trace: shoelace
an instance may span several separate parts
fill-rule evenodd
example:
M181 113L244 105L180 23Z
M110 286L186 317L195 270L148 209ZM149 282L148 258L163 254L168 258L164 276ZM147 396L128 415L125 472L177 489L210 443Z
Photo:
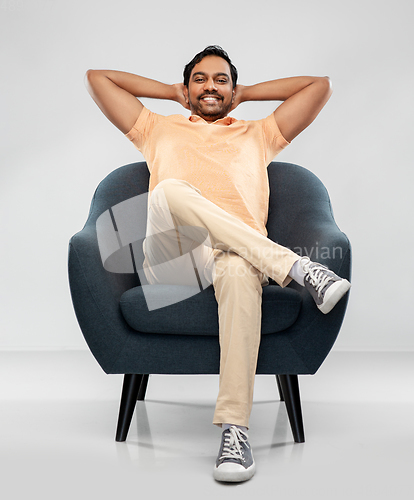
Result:
M227 459L225 458L233 459L237 459L245 461L242 448L240 443L245 443L248 448L247 440L248 436L241 430L235 426L231 426L228 431L230 431L225 437L222 454L220 459Z
M327 267L320 265L316 264L311 268L307 265L307 275L305 278L313 285L315 289L318 293L318 297L320 297L323 289L328 283L333 278L327 274L326 275Z

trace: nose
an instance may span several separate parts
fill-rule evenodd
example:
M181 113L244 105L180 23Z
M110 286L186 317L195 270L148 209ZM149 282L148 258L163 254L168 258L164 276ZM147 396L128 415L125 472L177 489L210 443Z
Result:
M216 86L213 78L209 78L205 80L204 88L205 90L214 91L212 90L217 91L217 87Z

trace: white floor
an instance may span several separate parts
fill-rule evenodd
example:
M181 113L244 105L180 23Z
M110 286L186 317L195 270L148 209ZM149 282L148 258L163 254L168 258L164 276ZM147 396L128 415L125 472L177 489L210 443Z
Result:
M414 441L414 353L360 353L332 352L317 374L300 378L306 440L305 444L294 444L283 403L279 403L275 377L259 375L256 379L255 398L249 434L257 466L256 475L247 483L231 485L216 483L212 477L212 469L219 446L220 430L211 424L218 382L218 376L150 376L146 402L139 402L126 443L116 443L114 438L123 376L106 376L88 351L0 352L0 492L3 499L65 500L141 498L242 499L260 495L264 498L341 500L348 499L413 499Z

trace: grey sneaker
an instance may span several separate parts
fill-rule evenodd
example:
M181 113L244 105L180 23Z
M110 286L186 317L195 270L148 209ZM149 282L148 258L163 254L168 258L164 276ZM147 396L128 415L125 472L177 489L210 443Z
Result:
M255 464L251 448L248 442L248 435L236 426L231 426L230 428L223 431L221 444L214 470L213 476L217 481L230 482L241 482L249 479L255 474Z
M306 288L311 294L318 308L325 314L329 313L346 292L350 289L351 285L348 280L341 278L324 266L318 263L311 262L308 257L301 257L300 263L305 274L304 283Z

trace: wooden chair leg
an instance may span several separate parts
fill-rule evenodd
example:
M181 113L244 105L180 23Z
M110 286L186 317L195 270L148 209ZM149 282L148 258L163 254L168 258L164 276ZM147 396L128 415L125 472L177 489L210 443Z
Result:
M298 375L280 375L278 376L282 390L292 431L295 443L303 443L305 440L302 414L298 379Z
M280 401L284 402L284 398L282 388L280 382L279 375L275 375L278 389L279 394L280 398Z
M148 383L149 378L149 374L145 374L143 375L142 376L142 381L141 381L138 393L137 398L139 401L143 401L145 398L146 391Z
M141 374L125 374L124 379L119 412L118 423L116 433L116 441L119 442L125 441L127 436L137 400L138 392L140 388L143 377Z

